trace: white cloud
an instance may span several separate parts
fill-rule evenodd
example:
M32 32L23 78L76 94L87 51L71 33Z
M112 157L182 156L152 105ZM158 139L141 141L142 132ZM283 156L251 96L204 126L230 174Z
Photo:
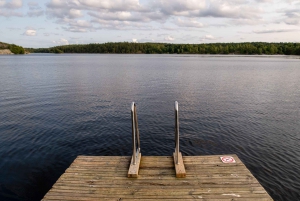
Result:
M24 33L24 35L29 36L35 36L36 34L36 30L30 29L26 30Z
M159 1L154 1L152 2L152 6L158 10L166 15L185 16L189 16L189 15L198 13L199 11L204 9L208 6L207 5L206 1L192 0L171 0L173 1L167 0L157 0Z
M0 7L4 7L10 9L16 9L21 8L23 4L22 5L22 0L5 0L7 1L3 0L0 0Z
M44 14L44 11L42 10L36 10L34 11L30 11L26 14L30 17L36 17L40 16Z
M122 11L103 11L99 12L91 11L87 13L92 17L92 21L96 22L107 21L109 24L110 22L124 24L124 28L126 25L131 26L133 22L139 23L143 23L143 26L148 23L154 22L158 22L162 23L166 21L164 21L164 17L161 13L147 12L142 12ZM141 27L141 25L138 26Z
M272 3L274 1L272 0L255 0L259 3Z
M81 10L74 9L70 9L69 12L69 16L72 18L77 18L82 16Z
M299 25L300 23L300 18L288 18L284 20L285 23L289 25Z
M70 25L78 27L83 27L88 28L92 26L91 23L85 20L79 20L75 21L71 21L70 24Z
M174 41L176 39L174 37L168 36L163 39L166 41Z
M203 38L210 40L215 40L215 37L211 35L207 35Z
M23 17L23 13L9 10L3 9L4 10L0 9L0 16L10 17L14 16L17 17Z
M139 41L137 39L133 38L132 41L133 43L137 43Z
M206 35L200 38L200 41L206 41L209 40L207 41L216 40L220 39L220 37L213 37L215 36L208 34L210 35Z
M60 42L61 40L61 43L68 45L69 44L68 40L67 40L63 38L61 38Z
M244 19L245 22L252 23L259 21L261 18L262 10L257 3L254 4L250 3L254 0L202 0L159 0L153 1L131 0L100 0L51 0L47 5L46 11L47 15L53 18L58 18L57 22L67 25L64 30L74 31L70 22L73 19L84 17L91 17L90 21L93 23L99 23L101 29L117 29L121 30L132 29L143 29L153 22L158 22L161 29L164 26L166 22L171 22L176 25L182 27L201 28L210 26L210 24L203 24L199 19L215 17L213 18L230 19ZM174 20L174 17L181 17ZM84 30L87 31L94 31L92 30Z
M263 30L253 30L254 33L259 34L275 33L290 32L300 31L297 29L265 29Z
M51 0L47 5L47 14L52 17L59 18L65 18L63 17L72 18L77 18L83 16L82 11L95 11L94 15L107 16L108 14L107 18L120 18L120 20L125 20L122 18L128 18L128 15L131 15L130 11L140 11L144 9L139 5L139 0L113 0L115 1L107 0L100 0L102 1L94 0L65 0L67 1L59 0Z
M285 1L291 4L295 2L296 4L299 4L300 3L299 0L287 0ZM297 2L298 2L299 3L297 3Z
M131 37L138 38L139 42L151 40L149 38L141 36L143 30L151 30L154 34L155 41L197 42L200 40L205 41L222 41L227 42L233 39L233 43L246 35L246 33L241 33L239 37L234 37L241 30L247 32L247 39L251 40L251 37L257 37L252 40L256 40L269 39L262 33L273 33L296 32L294 33L288 33L292 36L297 35L296 30L300 24L300 1L286 0L179 0L74 0L46 0L45 8L42 1L32 0L25 1L19 0L0 0L0 16L11 17L9 16L30 17L37 18L45 14L47 23L53 27L60 27L59 31L78 32L77 35L86 32L94 32L106 34L105 37L101 37L98 42L102 42L114 40L118 34L122 34L122 39L131 41ZM131 35L122 31L132 30L136 31L136 36ZM116 31L120 32L114 35L107 34L107 30ZM60 37L68 37L73 36L74 32L67 36L60 33ZM156 36L158 32L169 34L162 36ZM222 34L217 31L222 32L223 40L217 36ZM273 27L278 29L267 30L263 28L272 28ZM40 35L44 34L40 30L32 29L38 31ZM50 33L54 30L45 30L46 33ZM56 43L63 43L59 39ZM74 40L68 38L70 43ZM25 36L32 33L24 33ZM277 27L273 26L276 22ZM32 18L30 20L37 20Z
M51 41L54 43L60 45L68 45L69 43L67 39L62 38L57 41Z
M144 21L145 18L139 15L140 14L135 14L135 15L130 12L124 11L118 11L116 12L89 12L88 14L93 17L97 19L108 20L126 21Z
M105 9L113 11L135 10L137 10L141 9L139 2L139 0L100 0L102 1L96 0L79 0L76 2L80 3L76 5L80 5L88 7L91 9L92 8Z
M289 25L299 25L300 23L300 3L298 7L296 6L292 9L288 9L284 11L286 18L284 20L285 23Z
M256 5L255 6L251 5L249 1L241 0L226 1L222 0L208 0L204 1L194 0L185 1L179 0L175 0L171 1L167 0L162 0L158 1L154 1L152 5L167 16L175 16L198 17L202 17L235 18L259 18L259 15L263 10Z
M258 7L258 5L255 7L245 4L237 4L233 4L230 2L223 1L219 1L215 0L217 1L210 1L209 7L203 11L202 12L200 11L198 16L207 17L229 18L236 19L256 19L261 17L258 15L262 13L262 9Z
M189 27L198 28L202 28L204 27L204 23L203 25L202 23L197 21L197 20L193 18L194 19L181 20L183 19L178 18L175 22L176 25L182 27Z
M81 9L84 9L82 8L81 8L76 4L77 0L69 0L65 1L61 0L50 0L52 1L46 4L47 9L46 10L46 14L51 17L56 18L64 19L65 18L72 19L80 17L82 17Z
M46 5L49 7L56 8L60 8L66 5L67 5L68 2L67 1L59 0L52 0Z
M23 4L22 5L22 0L0 0L0 16L11 17L15 16L16 17L22 17L23 15L23 13L19 11L13 11L20 8L21 8Z
M151 38L142 38L137 41L139 42L145 43L148 42L155 42L155 40Z
M32 7L38 6L38 3L36 2L28 2L28 4L27 2L28 6L34 6Z
M229 22L229 24L238 26L251 25L257 25L265 23L265 21L261 19L231 19Z
M156 30L151 25L145 24L138 22L125 21L111 20L94 19L90 22L97 23L100 25L99 29L106 29L123 30Z
M71 20L69 21L68 22L68 27L63 27L63 29L64 29L71 32L82 32L93 31L94 29L94 28L91 23L85 20Z
M37 2L29 2L28 5L29 9L27 13L27 16L32 17L36 17L40 16L44 14L44 10L41 8Z

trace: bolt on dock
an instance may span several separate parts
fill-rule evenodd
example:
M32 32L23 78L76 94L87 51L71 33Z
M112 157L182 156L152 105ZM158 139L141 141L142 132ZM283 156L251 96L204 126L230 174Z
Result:
M184 200L190 201L194 200L217 201L237 201L241 200L246 201L271 201L272 199L265 190L235 154L223 155L199 156L183 156L179 150L179 138L178 105L176 101L175 106L175 150L172 156L142 156L140 149L138 125L135 104L132 104L133 152L133 156L78 156L66 171L57 181L49 192L44 196L43 201L66 200L96 201L101 200L109 200L122 201L131 200L135 201L140 200L146 201L163 200L169 201Z

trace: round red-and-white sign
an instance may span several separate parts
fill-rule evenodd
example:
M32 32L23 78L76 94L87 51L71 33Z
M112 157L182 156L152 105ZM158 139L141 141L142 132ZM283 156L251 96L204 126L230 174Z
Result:
M231 156L224 156L220 157L223 163L236 163L235 159Z

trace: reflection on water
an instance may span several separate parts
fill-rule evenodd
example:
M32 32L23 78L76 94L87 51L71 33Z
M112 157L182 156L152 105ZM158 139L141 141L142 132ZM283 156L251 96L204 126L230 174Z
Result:
M298 173L300 166L300 150L299 146L300 136L300 77L299 58L281 57L257 57L157 55L69 55L34 54L21 56L0 56L0 170L0 200L40 200L77 155L131 155L131 139L130 106L132 101L136 101L138 114L141 139L141 147L143 155L171 155L174 147L174 113L173 108L175 99L179 102L180 132L181 136L181 151L186 155L229 154L236 153L275 200L296 200L300 198L300 177Z

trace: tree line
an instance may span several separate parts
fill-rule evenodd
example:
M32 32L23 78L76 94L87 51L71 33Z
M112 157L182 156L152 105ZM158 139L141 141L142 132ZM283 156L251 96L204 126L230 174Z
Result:
M66 45L47 48L27 48L26 50L33 53L114 53L123 54L121 53L130 54L197 54L235 54L258 55L264 54L269 55L274 55L278 54L283 55L300 55L300 43L267 43L263 42L235 43L222 43L200 44L178 44L156 43L137 43L121 42L115 43L109 42L111 43L96 44L98 43L88 44Z
M9 49L12 53L17 54L25 54L25 50L22 46L18 46L14 44L9 44L1 42L0 43L0 49Z
M23 47L21 46L19 46L12 44L9 46L10 51L15 54L25 54L25 51Z

